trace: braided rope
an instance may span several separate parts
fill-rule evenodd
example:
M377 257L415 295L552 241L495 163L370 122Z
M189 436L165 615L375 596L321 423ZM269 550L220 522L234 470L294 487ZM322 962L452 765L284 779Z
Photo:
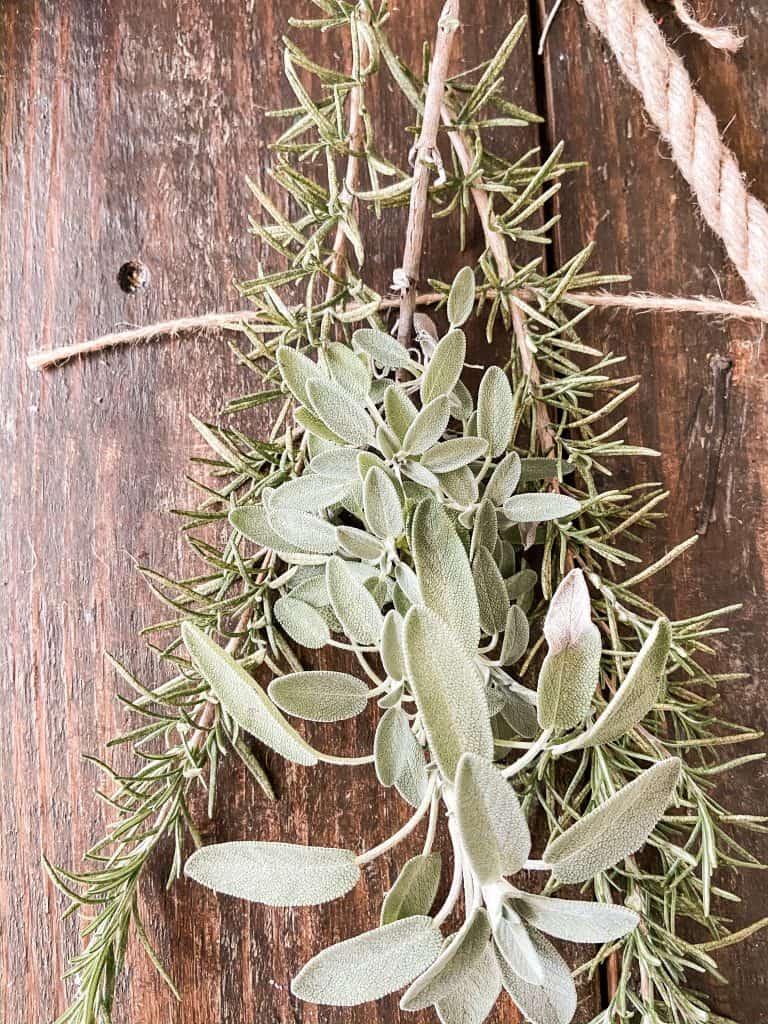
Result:
M641 0L581 0L588 18L608 41L626 77L641 94L649 114L671 148L674 159L697 198L706 223L722 238L729 255L749 289L761 307L768 310L768 212L763 204L749 194L735 156L722 141L714 114L695 89L680 57L669 48L661 32Z

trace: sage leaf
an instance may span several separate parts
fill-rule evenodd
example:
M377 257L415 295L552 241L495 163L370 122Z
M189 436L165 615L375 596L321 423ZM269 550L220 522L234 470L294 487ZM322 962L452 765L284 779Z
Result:
M339 526L337 530L337 538L341 548L353 557L372 562L378 561L385 552L385 548L381 541L366 531L355 527Z
M224 709L240 727L288 760L305 765L315 765L317 761L314 751L287 721L258 685L234 658L198 627L186 620L181 627L182 638L196 669L215 695Z
M509 666L518 661L527 651L530 638L530 628L526 615L518 605L512 605L508 610L504 631L504 637L500 657L500 661L503 666Z
M392 337L382 331L372 328L362 328L355 331L352 336L352 345L369 355L380 366L386 369L398 369L411 367L412 361L406 350Z
M473 401L472 394L460 378L455 386L450 396L451 408L452 415L460 419L466 423L472 415L473 411Z
M268 521L266 511L262 505L252 505L239 507L231 510L228 517L231 525L253 543L282 555L288 555L298 553L301 549L287 541L273 529Z
M295 410L294 415L296 422L306 430L309 435L326 442L338 445L344 445L344 440L336 434L313 412L307 407L302 407Z
M334 556L326 563L326 581L333 610L350 638L364 647L377 644L383 620L379 607L374 598L349 567L340 557Z
M348 492L350 487L350 483L331 479L310 473L306 473L301 476L282 484L271 493L270 510L278 506L293 509L307 513L319 513L340 502Z
M384 395L384 408L389 427L402 443L409 428L416 417L418 410L403 389L393 384L388 387Z
M374 738L374 764L378 780L385 787L393 786L405 770L413 754L414 743L418 748L418 742L412 732L408 717L398 705L388 709L379 721ZM419 757L421 752L419 747Z
M490 759L493 752L493 740L482 678L470 657L454 635L454 631L437 615L427 608L415 607L409 611L404 623L404 643L409 680L428 736L430 749L445 776L452 782L461 756L465 753L474 753Z
M624 680L607 706L590 728L570 742L557 748L560 753L611 742L626 734L640 722L659 700L663 676L671 641L671 629L667 619L659 619L654 625Z
M472 539L470 552L472 560L480 547L485 547L492 553L496 546L498 538L498 518L496 509L486 496L479 505L475 513L473 525Z
M331 379L351 394L356 401L364 403L369 395L371 384L371 375L366 363L345 344L333 342L324 349L324 359Z
M376 446L386 459L393 459L400 452L400 439L386 426L382 424L376 428Z
M484 496L497 507L503 506L506 501L514 494L520 478L521 459L516 452L510 452L497 464L488 482Z
M528 925L562 940L581 943L605 943L621 938L633 930L640 920L637 914L625 907L591 901L567 900L525 893L511 900L512 906Z
M412 733L413 738L407 752L407 759L403 768L395 782L395 787L401 797L414 808L419 807L426 793L429 779L423 750Z
M405 678L406 672L403 650L403 639L402 635L403 621L402 617L396 610L392 609L385 615L380 642L380 656L386 673L393 681L400 682Z
M589 594L582 570L574 569L564 577L551 600L544 624L544 634L550 648L539 672L538 691L539 722L542 728L562 730L571 728L583 722L591 707L591 699L598 682L601 651L600 632L592 622Z
M268 522L277 535L294 548L312 554L332 554L337 550L338 544L336 529L331 523L317 516L279 505L271 504L267 511Z
M554 877L563 882L574 883L586 881L634 853L643 845L672 800L680 774L680 758L673 757L661 761L649 768L603 803L550 842L543 854L543 860L551 870Z
M406 495L415 503L439 491L440 485L438 477L424 467L417 461L409 459L401 465L404 478L403 484ZM409 483L413 483L411 487L407 487Z
M501 716L510 728L518 735L527 739L533 739L538 733L537 704L537 695L532 691L513 681L503 690L504 704L501 710Z
M510 577L505 581L508 595L511 600L516 600L526 596L534 589L538 582L538 576L536 572L528 568L524 568Z
M489 760L467 752L460 760L456 777L456 815L463 844L473 870L482 886L492 884L504 876L521 870L530 853L531 841L528 825L513 786Z
M353 447L345 446L335 446L317 454L312 458L309 467L313 474L336 481L349 482L356 480L358 476L358 460L359 450Z
M441 857L439 853L417 855L405 863L393 886L387 893L382 904L380 924L383 926L411 916L424 916L428 914L436 897L441 875Z
M490 925L486 911L479 907L468 918L458 933L453 936L430 967L412 983L401 999L400 1008L407 1011L414 1011L428 1007L451 995L456 989L464 986L467 978L476 970L489 946L490 934Z
M459 329L453 329L443 337L436 347L421 381L420 392L422 403L425 405L440 396L447 396L452 393L462 373L466 356L466 341L464 332Z
M273 608L274 615L283 630L297 643L309 649L318 649L326 645L330 639L330 631L328 623L320 611L308 603L292 596L287 595L278 599Z
M499 634L505 627L509 605L506 587L492 554L484 546L480 546L475 555L472 564L472 573L477 595L481 628L489 635Z
M354 854L348 850L265 842L227 842L202 847L190 856L185 865L185 874L196 882L223 894L278 907L312 906L328 902L347 894L359 882L360 872Z
M452 327L461 326L470 316L474 308L475 292L475 279L474 272L471 267L465 266L457 274L451 286L447 302L447 316Z
M530 935L534 948L540 959L546 979L545 986L534 985L525 981L513 970L501 955L498 959L504 988L530 1024L570 1024L577 1008L577 993L568 965L552 944L536 931L532 931Z
M551 521L567 517L571 518L579 512L581 506L580 502L569 496L561 494L534 492L514 495L505 502L503 508L504 513L508 520L515 523L534 523Z
M363 497L366 522L375 535L383 539L395 539L401 536L406 528L400 496L394 484L386 472L373 465L368 471L365 477Z
M452 990L450 994L439 1001L435 1008L441 1024L483 1024L495 1006L502 988L501 973L493 945L489 943L472 971L463 974L461 984Z
M395 576L397 583L410 602L413 605L424 603L418 578L416 574L406 563L400 561L395 568Z
M478 394L477 415L477 435L488 440L490 456L494 459L506 452L511 440L515 414L514 401L511 386L507 376L499 366L490 366L482 378Z
M313 380L325 380L326 376L321 366L303 354L288 346L278 346L276 358L283 380L296 399L304 406L311 406L307 389L308 383Z
M363 407L353 400L347 392L335 382L311 381L306 385L312 409L328 428L334 434L349 444L359 448L366 448L375 444L375 431L369 416Z
M421 457L421 465L433 472L439 474L450 472L468 465L485 455L488 446L486 441L480 438L466 437L458 437L436 444Z
M324 572L321 568L317 573L302 579L290 590L290 596L311 605L317 609L327 607L330 603L326 585Z
M451 521L439 503L430 498L420 503L414 511L411 528L411 547L422 599L425 605L450 626L459 642L474 655L480 640L479 608L473 576L466 551Z
M459 505L466 506L474 504L477 500L479 493L476 477L469 467L465 467L441 474L439 478L439 486L448 497Z
M443 394L423 406L408 429L403 440L403 450L412 455L421 455L434 445L442 436L447 426L450 416L450 410L448 398Z
M427 916L412 916L364 933L325 949L307 963L293 980L291 987L292 994L300 999L325 1005L350 1006L379 999L405 986L430 966L439 954L442 943L441 932Z
M500 913L492 919L493 936L497 949L504 961L521 980L531 985L542 985L545 980L544 967L531 935L519 915L509 904L505 903L501 908Z
M287 674L272 680L268 688L269 697L285 712L304 719L321 722L336 722L357 716L367 708L369 689L365 682L347 673L327 670L318 670Z

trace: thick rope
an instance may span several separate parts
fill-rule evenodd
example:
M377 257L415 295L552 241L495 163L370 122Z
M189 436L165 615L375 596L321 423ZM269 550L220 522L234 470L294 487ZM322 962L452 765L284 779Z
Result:
M680 57L669 48L660 30L641 0L581 0L588 18L606 38L628 80L641 94L649 114L671 148L674 159L695 194L706 222L722 239L732 261L761 308L768 309L768 210L749 193L735 156L722 141L714 114L695 89Z

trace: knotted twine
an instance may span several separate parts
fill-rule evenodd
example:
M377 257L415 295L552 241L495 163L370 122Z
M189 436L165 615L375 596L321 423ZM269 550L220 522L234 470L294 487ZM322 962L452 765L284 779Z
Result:
M768 310L768 212L763 204L749 193L735 156L722 140L714 113L695 89L680 56L672 50L642 0L581 0L587 17L608 41L625 76L641 94L649 115L671 148L673 157L696 197L706 222L722 239L730 257L760 307ZM675 11L683 22L716 47L735 51L742 41L728 29L708 29L696 22L685 0L674 0Z

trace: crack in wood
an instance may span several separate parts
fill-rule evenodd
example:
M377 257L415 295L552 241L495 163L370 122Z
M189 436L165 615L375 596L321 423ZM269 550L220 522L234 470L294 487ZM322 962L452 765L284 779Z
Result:
M706 463L703 498L696 515L696 533L702 536L706 534L710 523L714 520L718 481L727 427L730 386L733 370L733 359L716 354L710 361L712 376L712 395L710 411L710 423L705 435Z

